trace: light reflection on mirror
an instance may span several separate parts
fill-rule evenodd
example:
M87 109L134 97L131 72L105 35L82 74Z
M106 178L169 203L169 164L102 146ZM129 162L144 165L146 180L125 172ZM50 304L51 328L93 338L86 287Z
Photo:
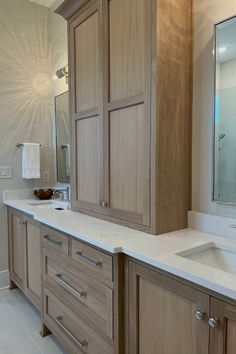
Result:
M57 181L64 183L70 183L70 149L69 126L69 112L68 95L68 91L62 94L55 97L55 113L56 133L56 137L57 171Z
M214 190L213 199L216 201L236 204L236 16L215 26L215 113L214 156Z

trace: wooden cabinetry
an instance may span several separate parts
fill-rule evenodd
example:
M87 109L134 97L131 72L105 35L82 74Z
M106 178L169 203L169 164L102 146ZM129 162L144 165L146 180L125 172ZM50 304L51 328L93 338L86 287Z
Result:
M186 227L190 196L190 157L191 85L191 0L174 1L156 0L67 0L56 10L68 20L69 42L71 136L72 140L72 205L73 209L148 232L161 233Z
M123 308L123 304L121 304L123 288L123 278L121 270L123 262L118 255L114 256L75 239L70 236L44 226L42 227L43 263L43 320L45 324L62 342L71 353L116 353L123 353L123 318L122 314ZM54 245L60 241L60 248Z
M18 286L37 308L41 310L41 294L42 290L41 285L41 239L40 224L36 222L30 217L20 212L13 209L8 209L9 244L9 264L11 281Z
M127 297L127 312L126 323L127 327L126 344L126 354L199 354L231 354L235 353L236 337L236 304L231 304L217 299L208 292L205 293L194 288L193 284L183 283L175 279L150 268L130 260L127 267Z

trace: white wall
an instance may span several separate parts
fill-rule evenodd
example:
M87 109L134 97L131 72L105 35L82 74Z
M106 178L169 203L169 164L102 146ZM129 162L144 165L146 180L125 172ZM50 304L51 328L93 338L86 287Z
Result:
M192 169L193 173L192 180L192 209L198 211L212 214L216 214L236 217L236 208L218 205L212 201L213 152L212 148L213 142L213 120L214 98L214 73L213 50L213 26L214 24L232 16L236 15L236 2L233 0L194 0L195 12L194 37L194 54L193 103L193 152Z

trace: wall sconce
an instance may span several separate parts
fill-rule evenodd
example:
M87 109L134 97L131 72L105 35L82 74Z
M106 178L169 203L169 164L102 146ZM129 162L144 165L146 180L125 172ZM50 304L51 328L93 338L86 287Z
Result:
M56 71L56 76L59 80L60 79L64 77L66 78L66 83L68 83L68 73L69 75L68 65L65 65L65 66Z

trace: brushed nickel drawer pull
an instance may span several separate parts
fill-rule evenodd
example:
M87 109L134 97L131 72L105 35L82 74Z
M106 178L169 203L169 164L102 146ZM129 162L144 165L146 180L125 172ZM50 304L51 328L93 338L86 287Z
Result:
M79 251L75 252L76 255L84 261L85 261L90 264L94 266L100 266L102 265L102 261L94 261L83 255L82 256L82 251Z
M51 243L52 243L58 246L62 246L62 242L60 241L56 241L50 238L49 235L44 235L43 238Z
M69 284L68 283L67 281L63 279L63 275L59 273L58 273L54 276L56 276L56 280L66 289L71 293L76 296L79 297L83 297L87 296L87 291L83 290L82 291L78 291Z
M80 348L88 347L88 342L86 340L80 341L68 330L63 321L63 317L62 316L58 316L57 318L56 316L56 321L61 328L73 341L76 345Z
M21 224L26 224L26 221L24 219L18 218L17 217L17 222Z

